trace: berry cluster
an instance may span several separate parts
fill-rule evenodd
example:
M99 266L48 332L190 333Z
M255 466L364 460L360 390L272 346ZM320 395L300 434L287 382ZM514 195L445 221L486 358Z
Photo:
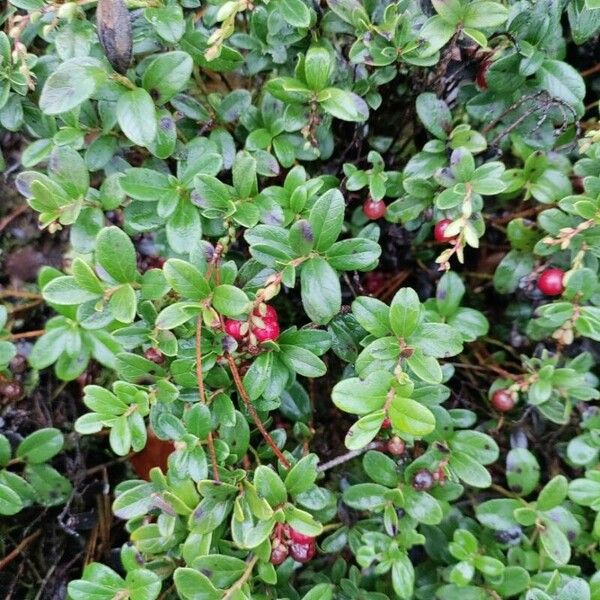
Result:
M274 341L279 337L280 331L277 312L271 305L261 304L252 312L248 321L241 321L233 319L226 319L224 323L224 332L239 342L246 339L251 345L255 346L259 343L267 341Z
M316 554L316 538L305 535L286 524L279 524L275 529L272 541L271 563L274 565L279 565L289 556L299 563L305 563L310 561Z

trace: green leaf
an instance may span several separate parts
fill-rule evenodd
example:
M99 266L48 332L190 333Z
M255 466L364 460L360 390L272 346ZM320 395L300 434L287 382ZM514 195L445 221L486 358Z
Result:
M274 470L264 465L259 465L256 469L254 475L254 484L260 496L266 499L273 508L285 502L288 494L284 483Z
M125 135L135 144L146 147L150 146L157 134L157 125L155 105L149 93L145 89L139 88L126 91L119 97L116 108L116 114L119 126Z
M137 303L135 292L132 286L127 283L116 288L111 295L108 305L111 312L115 319L122 323L129 323L133 322L136 313Z
M130 451L132 440L131 431L127 417L124 415L116 418L112 423L109 438L110 446L115 453L120 456L125 456Z
M334 64L333 59L329 51L325 48L321 46L313 45L308 50L305 57L304 66L306 81L311 90L318 91L322 90L328 85Z
M45 286L42 291L45 300L49 303L59 305L75 305L100 298L100 294L83 288L76 282L74 276L62 276L54 279Z
M350 450L356 450L364 447L372 441L380 431L382 423L384 419L384 411L380 411L374 412L360 418L349 430L345 438L345 445Z
M393 378L392 374L386 371L375 371L368 376L364 381L356 377L342 380L335 385L332 392L332 400L337 407L346 412L359 415L364 415L374 411L382 409L385 403Z
M341 310L341 289L338 276L326 260L320 257L310 259L303 264L301 270L301 296L304 309L311 320L316 323L325 325Z
M197 570L185 567L179 567L174 571L173 579L177 591L181 598L185 600L218 600L222 597L222 593L215 588L208 577Z
M536 507L538 511L547 511L561 504L566 499L568 491L568 481L564 475L555 475L544 487L538 496Z
M6 485L0 482L0 514L7 516L13 515L19 512L23 507L23 503L20 497L16 492Z
M439 281L436 290L436 304L438 312L444 317L448 317L454 314L458 309L465 292L465 287L460 277L451 270L442 276Z
M450 468L459 478L467 484L479 488L486 488L490 486L492 481L488 470L475 459L463 452L452 452L449 463Z
M243 313L248 310L250 301L247 295L240 289L232 285L224 284L216 287L213 293L212 303L215 309L226 316L234 317Z
M284 20L292 26L299 28L308 28L311 21L311 13L307 5L301 0L280 0L278 7Z
M137 276L137 267L135 249L131 240L126 233L117 227L113 226L102 229L96 240L96 260L108 275L115 281L121 283L131 283L135 281Z
M435 418L431 411L425 406L414 400L397 396L394 397L389 408L389 417L394 428L400 432L414 436L424 436L432 432L435 427Z
M358 510L366 510L371 511L383 508L386 502L385 498L388 488L378 484L372 483L363 483L347 487L343 494L343 502L349 506Z
M333 189L320 196L311 209L309 216L309 222L312 230L314 241L314 247L319 251L324 251L331 247L340 235L343 225L345 206L345 202L343 196L338 189Z
M397 464L393 459L381 452L375 451L368 451L364 456L362 462L364 470L371 479L377 483L392 488L397 486L400 477L397 468Z
M392 562L392 585L397 596L403 600L407 600L413 597L415 575L413 565L407 554L401 554Z
M585 96L586 90L583 79L576 69L564 62L557 60L545 60L537 73L540 85L544 89L554 98L561 100L567 104L577 109Z
M571 548L570 543L566 536L560 529L557 524L547 519L544 524L544 528L540 534L540 541L542 546L545 551L554 562L559 565L566 565L569 561L571 554Z
M389 335L391 331L390 326L390 316L389 318L390 309L385 303L375 298L361 296L354 301L352 305L352 311L361 326L370 333L377 337L381 337Z
M299 374L306 377L318 377L322 376L326 373L327 368L323 362L310 351L298 346L280 344L281 352L279 358L289 367L294 371Z
M335 269L339 271L360 270L360 271L369 270L375 266L381 254L381 249L378 243L368 239L362 238L353 238L339 241L333 244L326 252L328 263Z
M290 470L287 475L284 482L289 495L294 496L310 489L316 480L317 476L317 469L318 457L314 454L310 454L300 459Z
M420 348L426 355L438 358L447 358L458 354L462 351L463 345L462 337L458 331L449 325L438 323L425 323L420 325L408 339L408 345Z
M452 127L452 119L450 111L444 101L437 98L434 93L427 92L419 95L416 101L416 108L419 118L427 130L436 137L443 140L447 139L449 133ZM438 4L445 4L442 1Z
M47 461L56 455L62 449L64 441L63 435L58 429L52 428L45 428L34 432L26 437L18 446L16 452L16 457L26 460L30 463L41 463Z
M159 314L155 323L157 329L168 330L172 329L187 322L192 318L200 314L202 310L202 306L200 304L192 302L178 302L163 309Z
M126 586L131 600L155 600L159 596L162 586L162 582L158 575L152 571L142 568L138 568L127 573L126 578Z
M186 88L190 79L193 67L193 62L191 56L185 52L179 51L172 51L161 54L150 63L144 72L142 80L143 87L155 98L158 104L163 104L168 101L179 92Z
M329 583L321 583L316 585L308 592L302 597L302 600L332 600L333 596L333 585Z
M421 350L417 349L413 351L411 356L406 359L406 362L411 369L419 378L428 383L437 384L442 382L443 376L441 368L438 362L435 358L425 356Z
M514 510L522 506L521 501L514 499L494 499L482 503L477 506L475 510L477 519L485 526L498 531L509 530L518 526L517 522L513 516Z
M535 455L525 448L514 448L507 453L506 462L506 476L509 488L521 496L524 497L528 495L537 487L540 477L540 467Z
M411 288L401 288L393 298L390 309L390 324L395 334L399 337L404 338L408 338L416 329L421 311L421 305L418 297L415 291Z
M498 27L508 19L508 11L506 7L499 3L485 0L476 0L468 4L464 13L463 22L464 27L477 29L482 28L487 28Z
M329 87L318 94L318 100L321 107L327 112L335 117L345 121L356 122L363 122L367 120L369 115L368 107L365 101L359 96L352 92L336 88Z
M40 108L46 115L53 115L67 112L77 107L93 95L107 76L99 60L89 57L77 57L63 63L49 76L44 85L40 98Z
M169 259L164 264L163 269L166 280L173 289L185 298L196 301L204 300L210 293L210 288L207 281L198 269L193 265L188 262L178 259Z

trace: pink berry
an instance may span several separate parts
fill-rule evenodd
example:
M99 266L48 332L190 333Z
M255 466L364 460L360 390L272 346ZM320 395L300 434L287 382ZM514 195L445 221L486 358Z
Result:
M494 409L500 412L507 412L513 409L515 402L514 397L512 393L505 389L498 389L492 396L491 403Z
M363 207L363 211L366 217L372 220L376 220L384 216L386 212L387 208L384 202L380 200L378 201L369 198L364 202Z
M436 223L434 229L434 239L439 242L448 242L454 239L452 236L446 236L445 232L448 227L452 222L450 219L443 219Z

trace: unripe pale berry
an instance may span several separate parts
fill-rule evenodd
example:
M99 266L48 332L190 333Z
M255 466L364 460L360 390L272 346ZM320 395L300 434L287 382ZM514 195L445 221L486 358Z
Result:
M391 454L396 456L400 456L404 453L406 448L405 443L402 439L397 436L393 436L387 443L387 451Z

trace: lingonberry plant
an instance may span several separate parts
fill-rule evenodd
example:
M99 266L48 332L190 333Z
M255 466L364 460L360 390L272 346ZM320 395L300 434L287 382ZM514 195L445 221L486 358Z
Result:
M28 284L2 281L0 315L0 513L14 543L3 540L0 570L26 557L5 588L26 598L166 600L599 600L600 594L600 433L598 362L600 355L600 129L598 122L600 4L595 0L208 0L8 0L0 15L0 108L5 174L22 198L0 225L0 232L29 210L48 245L55 239L63 258L45 262ZM78 547L52 564L28 554L43 531L30 533L21 516L60 524L59 532ZM28 410L42 416L37 432L21 426Z

